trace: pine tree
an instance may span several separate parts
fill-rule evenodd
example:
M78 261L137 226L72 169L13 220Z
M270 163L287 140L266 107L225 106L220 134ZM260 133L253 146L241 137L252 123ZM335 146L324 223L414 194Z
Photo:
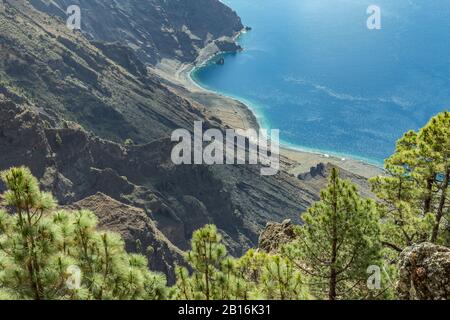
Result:
M375 204L372 200L362 198L358 195L356 187L348 181L341 180L338 175L338 169L332 168L329 186L321 192L321 200L314 204L302 217L304 224L297 229L298 237L294 243L285 247L282 253L309 277L309 286L312 291L311 294L317 298L327 298L331 300L364 296L359 290L364 290L367 279L367 268L371 265L380 265L381 244L379 242L379 236L378 215Z
M445 236L445 227L449 222L448 212L450 204L449 197L450 161L450 112L443 112L430 120L428 124L418 132L409 131L398 141L395 153L385 161L385 167L386 175L372 179L372 189L382 201L380 208L383 213L383 244L399 252L405 247L423 241L439 242L443 243Z
M199 292L204 292L204 299L209 300L214 298L215 294L215 283L217 280L218 271L221 261L226 257L227 253L225 246L221 242L221 237L215 226L209 225L195 232L192 239L192 250L187 255L187 260L197 272L195 279L195 286Z
M305 300L311 298L305 285L303 277L300 271L291 260L278 254L271 254L250 248L237 262L239 273L252 288L249 292L249 299L256 299L281 300Z
M443 236L443 226L449 222L450 218L450 193L449 189L450 185L450 112L444 112L432 118L428 124L419 132L418 141L420 160L419 173L421 168L431 166L433 175L430 175L430 181L432 181L432 191L435 192L435 196L431 195L432 207L430 211L434 214L435 220L430 238L430 242L437 243L439 236Z
M186 255L186 260L194 271L191 276L186 268L176 267L177 284L176 282L174 297L178 299L214 300L243 299L247 299L249 296L250 285L239 275L235 259L229 257L226 249L222 242L222 238L214 225L207 225L193 233L193 237L191 242L192 248Z
M50 194L40 192L37 181L31 174L28 169L22 168L20 169L12 169L2 174L2 178L9 190L3 194L3 205L16 208L16 217L9 216L5 211L0 211L0 229L1 235L0 248L1 252L0 261L0 280L5 291L10 291L6 288L14 289L9 292L16 296L30 297L39 300L52 295L46 284L51 281L55 291L58 284L54 279L60 277L64 271L57 264L51 263L58 259L57 255L58 251L52 240L57 238L57 231L43 219L44 213L55 207L55 202ZM61 265L66 261L61 260ZM53 279L47 279L50 275Z
M8 189L3 195L2 205L13 210L12 214L0 210L0 298L29 299L160 299L166 297L165 277L149 271L147 267L147 259L143 256L125 253L124 243L120 235L105 231L97 231L97 217L92 213L85 210L76 212L54 211L56 204L51 194L39 191L38 182L27 168L13 168L2 173L2 178Z
M186 299L213 300L216 295L216 283L218 279L219 270L221 262L226 256L226 248L221 242L221 238L217 231L216 227L212 225L208 225L194 232L193 237L191 241L192 249L186 254L185 258L195 272L191 277L185 268L177 267L176 271L177 279L178 297Z
M290 260L279 255L272 255L255 249L251 249L239 259L232 258L228 255L215 226L208 225L194 233L192 240L192 250L186 254L186 260L193 270L191 276L186 268L177 267L176 271L177 281L173 295L174 299L221 300L230 300L239 299L243 300L264 299L279 299L283 300L296 299L305 299L309 298L302 279L300 272Z
M279 255L269 255L268 261L266 262L262 271L261 284L258 288L263 295L265 299L276 300L304 300L309 298L303 282L303 278L300 272L290 260Z

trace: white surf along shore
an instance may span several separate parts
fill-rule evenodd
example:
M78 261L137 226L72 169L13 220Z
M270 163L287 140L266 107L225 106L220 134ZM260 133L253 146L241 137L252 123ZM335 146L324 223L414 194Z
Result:
M191 76L194 71L208 63L222 53L216 44L212 43L200 51L196 63L182 63L176 60L163 59L159 64L149 69L160 77L162 82L182 96L191 101L209 117L213 119L219 119L223 125L236 129L244 129L264 127L262 118L253 111L251 105L235 98L226 96L221 93L209 90L200 86ZM280 162L282 169L295 176L301 173L309 172L310 168L322 163L330 163L360 176L367 178L383 174L382 167L357 159L313 151L304 150L300 147L283 144L279 147L281 156ZM234 38L225 37L218 40L231 41L235 42L242 33L238 33Z

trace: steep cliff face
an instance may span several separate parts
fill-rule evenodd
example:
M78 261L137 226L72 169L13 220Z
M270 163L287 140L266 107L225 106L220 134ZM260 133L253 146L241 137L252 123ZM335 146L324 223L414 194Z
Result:
M238 254L250 247L257 245L259 233L267 221L281 221L288 217L298 222L300 214L317 196L313 188L299 180L284 173L271 177L261 177L258 166L175 166L170 159L171 148L170 135L174 129L183 128L192 129L195 120L204 120L205 126L222 128L204 115L204 107L179 97L148 72L133 50L121 44L88 41L82 34L70 32L62 22L36 9L24 0L6 0L0 17L0 170L19 165L27 165L40 180L44 189L53 192L62 205L91 204L96 201L82 201L100 193L124 206L114 203L107 208L116 208L119 212L146 215L169 242L179 250L187 250L192 231L208 223L216 223L233 255ZM169 260L162 250L150 259L153 266L163 269ZM143 233L123 231L129 238L129 247L136 237L147 244L154 240ZM182 2L187 6L187 1L153 1L164 7ZM105 210L92 205L98 214L105 215ZM124 141L130 138L136 143L124 145Z
M219 39L226 42L231 43L230 39L243 28L240 18L233 11L218 0L169 0L165 1L155 0L58 0L51 1L41 0L29 0L35 7L47 13L57 15L62 19L66 19L66 9L71 5L79 5L82 16L82 31L88 34L92 39L110 42L117 42L129 46L135 50L139 58L146 62L155 64L163 58L176 59L183 62L193 62L196 58L200 49Z
M165 137L176 128L191 126L194 120L200 120L199 111L187 101L172 93L151 75L147 74L141 62L134 57L133 53L119 45L106 45L92 44L80 34L74 34L58 21L35 10L24 1L6 2L6 11L0 14L0 74L3 86L21 93L41 108L54 123L64 120L73 121L100 136L120 143L129 138L138 144Z
M35 105L18 105L4 98L0 102L0 154L0 168L4 169L14 165L28 165L37 176L45 189L53 192L61 204L70 204L100 192L125 204L143 209L150 218L157 222L157 227L179 248L187 250L192 231L208 223L215 223L225 235L225 239L231 251L237 254L248 248L257 244L259 232L267 221L280 220L288 217L298 221L298 214L316 197L307 186L282 173L275 177L261 177L257 166L176 166L170 161L171 141L163 139L139 146L126 146L102 139L85 131L78 125L69 122L62 128L52 127Z

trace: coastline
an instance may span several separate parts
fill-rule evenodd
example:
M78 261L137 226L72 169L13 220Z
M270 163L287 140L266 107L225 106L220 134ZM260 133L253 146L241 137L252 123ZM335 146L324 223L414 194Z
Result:
M154 67L149 68L161 78L161 81L181 95L197 104L204 107L202 111L210 118L219 120L222 124L231 128L239 129L260 128L260 123L257 116L250 106L235 98L227 96L219 92L212 91L202 87L191 77L196 68L200 68L218 55L225 52L220 50L216 45L211 44L200 50L199 55L195 63L183 63L173 60L164 60ZM288 173L296 176L302 173L309 172L311 168L316 166L321 163L330 163L355 174L363 177L368 178L383 174L383 168L360 159L347 158L326 154L325 153L301 150L301 147L297 148L282 144L280 147L280 162L282 169ZM224 40L235 42L244 30L233 37Z

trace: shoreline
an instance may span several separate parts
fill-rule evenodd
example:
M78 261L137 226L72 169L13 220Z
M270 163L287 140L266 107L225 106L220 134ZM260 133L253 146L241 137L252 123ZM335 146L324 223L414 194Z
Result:
M236 98L228 96L222 93L207 89L199 85L192 77L192 73L198 68L200 68L209 62L217 56L226 52L221 51L216 47L211 44L199 51L199 56L195 63L182 63L172 60L163 60L156 66L150 69L160 77L163 82L178 93L190 100L196 102L205 107L203 111L211 118L219 119L222 124L231 128L240 129L246 129L253 128L257 130L261 127L258 114L254 112L250 106ZM383 168L368 162L368 161L314 151L301 150L301 146L298 147L290 146L284 143L280 143L280 162L285 172L297 176L302 173L309 172L311 168L316 166L321 163L330 163L350 172L363 177L368 178L383 174ZM226 39L229 41L236 41L241 34L246 31L242 30L235 37Z

